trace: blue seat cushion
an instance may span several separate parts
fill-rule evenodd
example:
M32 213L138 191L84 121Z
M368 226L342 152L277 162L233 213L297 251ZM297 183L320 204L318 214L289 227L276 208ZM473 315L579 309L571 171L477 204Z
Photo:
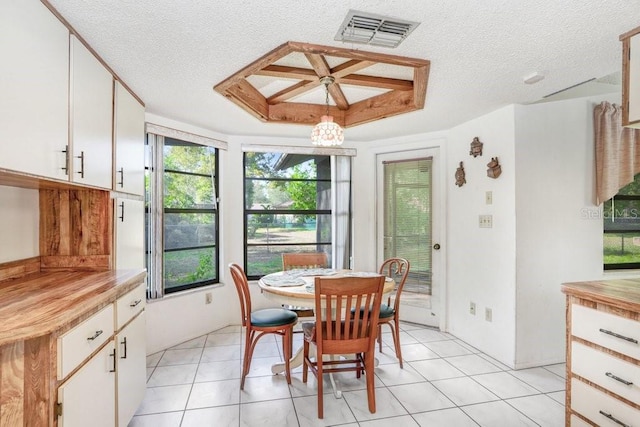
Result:
M379 317L382 318L386 318L393 317L395 313L395 310L391 307L385 304L382 304L381 307Z
M283 309L277 309L263 309L255 311L251 313L251 324L258 327L282 326L291 324L297 322L297 314L289 310Z

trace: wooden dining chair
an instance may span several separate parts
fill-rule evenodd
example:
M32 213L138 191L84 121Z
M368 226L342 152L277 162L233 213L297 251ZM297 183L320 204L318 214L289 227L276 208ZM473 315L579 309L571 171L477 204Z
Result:
M282 266L284 271L295 269L328 268L328 258L326 252L303 252L299 253L282 253ZM283 305L283 308L294 311L300 317L313 317L314 315L313 308L288 305Z
M323 374L350 371L354 371L359 379L363 371L366 377L368 403L370 412L375 413L376 409L375 400L374 367L375 340L385 278L381 276L367 277L315 277L315 303L316 309L315 322L303 322L304 339L303 352L303 382L306 383L309 368L317 378L318 418L323 418ZM316 356L312 359L309 352L310 344L316 344ZM329 356L330 360L324 360L325 356Z
M378 327L378 340L380 352L382 349L382 325L389 325L392 335L396 357L398 358L400 368L403 368L400 341L400 329L399 324L400 318L399 314L400 310L400 298L410 269L410 265L409 261L403 258L394 257L384 260L378 272L383 275L394 279L397 285L393 305L391 307L391 294L388 298L387 303L382 305L380 311Z
M252 311L250 292L247 278L245 272L238 264L230 263L229 268L239 296L241 309L242 325L245 329L245 339L244 354L240 389L243 390L245 379L250 370L251 361L255 345L261 337L267 334L275 334L283 337L283 354L285 365L285 372L287 383L291 385L290 370L290 361L292 353L292 334L293 328L297 321L297 314L289 310L278 308L269 308Z

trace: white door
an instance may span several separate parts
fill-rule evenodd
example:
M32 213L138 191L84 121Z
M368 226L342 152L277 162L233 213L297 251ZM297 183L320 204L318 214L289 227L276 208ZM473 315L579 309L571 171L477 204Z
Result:
M377 171L376 175L378 200L377 205L377 261L379 266L384 259L391 257L406 258L410 263L410 271L401 298L400 319L439 328L444 314L440 312L442 305L440 300L441 290L442 254L439 250L440 246L441 206L442 208L439 173L439 148L426 149L382 154L377 155Z

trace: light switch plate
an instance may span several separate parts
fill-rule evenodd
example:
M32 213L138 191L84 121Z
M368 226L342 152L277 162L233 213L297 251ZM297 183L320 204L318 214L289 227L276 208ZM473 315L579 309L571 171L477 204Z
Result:
M487 205L491 205L492 203L492 191L486 191L485 196L485 200Z
M479 227L482 228L492 228L492 215L480 215L479 218Z

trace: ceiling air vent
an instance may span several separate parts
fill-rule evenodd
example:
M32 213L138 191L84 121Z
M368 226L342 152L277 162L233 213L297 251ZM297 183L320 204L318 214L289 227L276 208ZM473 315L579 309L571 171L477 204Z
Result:
M358 11L350 10L335 37L337 41L349 42L395 48L420 24L416 22L406 21Z

